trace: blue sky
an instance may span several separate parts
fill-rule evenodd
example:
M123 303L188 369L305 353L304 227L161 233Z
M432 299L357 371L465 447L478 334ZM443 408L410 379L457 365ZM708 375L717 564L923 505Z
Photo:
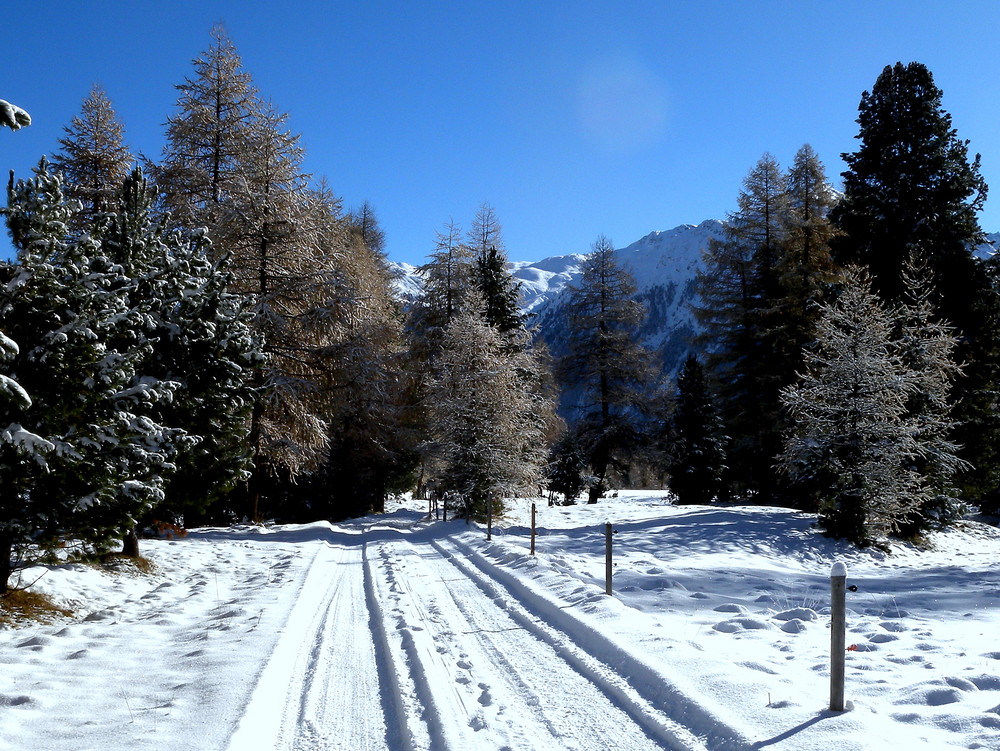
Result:
M887 63L921 61L931 69L960 136L982 155L984 178L997 187L980 219L985 231L1000 231L1000 3L969 0L954 4L927 1L753 2L578 2L550 0L527 2L348 2L301 0L281 6L261 2L37 1L8 3L3 14L4 49L0 96L30 111L35 123L19 132L0 131L0 170L26 176L42 154L51 152L94 82L103 85L126 126L129 146L155 159L162 149L165 118L174 111L177 84L191 73L191 60L208 46L211 26L223 22L261 92L290 115L290 128L302 134L308 172L325 177L348 208L370 200L387 234L390 258L419 264L434 246L435 234L450 218L466 227L484 201L497 210L512 261L586 251L600 233L621 247L648 233L732 212L742 179L765 151L787 166L802 143L812 143L838 185L842 152L855 149L857 103Z

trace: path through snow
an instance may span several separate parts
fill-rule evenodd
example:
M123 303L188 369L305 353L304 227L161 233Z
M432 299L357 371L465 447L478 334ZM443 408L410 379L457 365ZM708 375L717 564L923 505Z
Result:
M631 494L598 507L540 508L539 554L527 555L527 505L517 506L488 543L476 525L426 520L413 506L344 524L198 530L182 541L146 541L145 550L158 569L148 576L68 564L46 572L37 586L76 610L72 620L0 630L0 749L138 751L143 749L419 751L659 749L682 751L776 751L972 748L1000 750L1000 586L996 572L1000 534L979 524L946 535L936 551L859 552L816 535L805 515L778 509L674 508L647 494ZM856 709L840 715L825 711L829 636L825 606L826 574L833 559L845 559L861 589L849 605L848 697ZM615 597L603 595L603 519L616 524Z

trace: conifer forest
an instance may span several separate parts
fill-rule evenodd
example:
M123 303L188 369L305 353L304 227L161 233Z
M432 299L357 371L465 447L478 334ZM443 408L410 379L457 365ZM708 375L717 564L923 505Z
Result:
M187 526L247 520L335 521L381 511L390 495L411 491L455 516L501 515L506 498L547 493L551 504L598 503L614 487L668 487L676 504L738 503L790 507L815 514L826 533L867 547L895 536L913 540L951 525L970 509L1000 512L1000 267L972 253L983 237L977 218L988 190L974 155L945 110L930 70L917 62L888 64L859 101L857 143L836 190L818 154L805 144L786 168L765 153L734 189L735 207L703 257L695 314L699 329L680 372L666 372L636 334L648 314L608 237L597 237L562 305L567 334L557 347L547 347L521 305L497 212L485 202L464 228L450 220L430 239L418 298L400 297L373 203L346 208L331 184L303 170L304 147L285 114L256 86L227 33L218 28L177 88L160 155L133 154L109 93L96 85L33 174L10 176L3 216L17 259L0 265L0 589L29 557L72 538L96 553L119 547L136 554L141 530L154 520ZM30 121L31 102L0 103L0 138L13 142Z

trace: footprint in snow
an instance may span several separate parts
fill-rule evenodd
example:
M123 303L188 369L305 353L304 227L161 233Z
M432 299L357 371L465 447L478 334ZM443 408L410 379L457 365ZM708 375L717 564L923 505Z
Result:
M0 694L0 707L30 706L36 702L32 697L24 695L12 696Z
M44 636L34 636L22 642L17 645L18 648L29 648L34 651L38 651L43 647L47 645L53 641L49 638Z
M484 683L479 683L479 687L482 691L478 701L482 706L491 706L493 703L493 699L489 689L489 685Z
M907 630L907 628L904 624L897 621L884 621L879 624L880 628L890 632L902 632Z

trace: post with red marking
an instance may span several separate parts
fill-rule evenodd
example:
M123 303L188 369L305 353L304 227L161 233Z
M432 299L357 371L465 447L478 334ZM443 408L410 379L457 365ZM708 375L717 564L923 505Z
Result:
M830 710L840 712L845 711L845 665L846 643L846 590L847 568L843 562L835 562L831 570L831 635Z

